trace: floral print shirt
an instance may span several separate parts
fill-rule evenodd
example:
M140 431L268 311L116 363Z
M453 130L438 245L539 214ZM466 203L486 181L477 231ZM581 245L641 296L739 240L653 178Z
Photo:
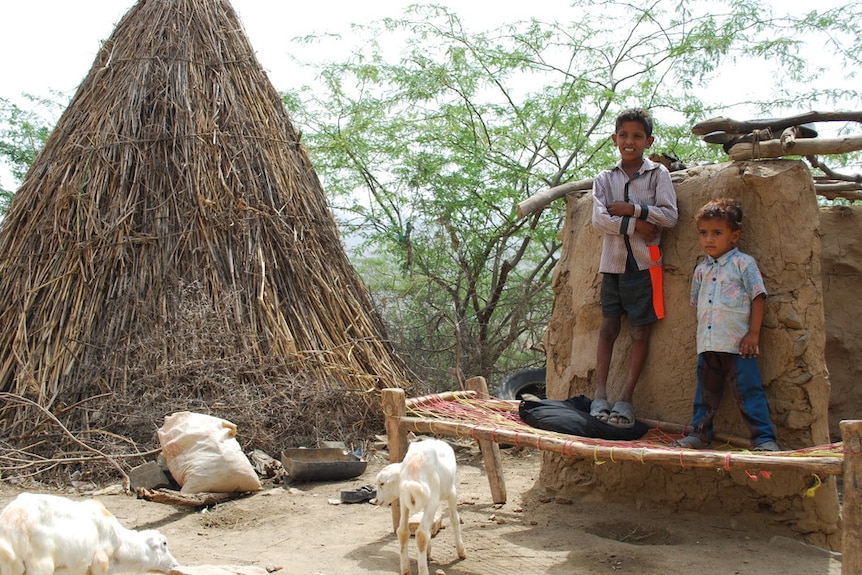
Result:
M696 266L692 282L690 297L691 304L697 308L697 352L714 351L738 354L741 341L749 329L751 302L758 296L767 292L755 258L734 248L717 259L708 256Z

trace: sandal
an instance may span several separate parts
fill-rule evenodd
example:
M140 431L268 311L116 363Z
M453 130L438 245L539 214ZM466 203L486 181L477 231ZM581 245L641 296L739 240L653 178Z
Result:
M689 435L672 443L672 447L702 450L700 449L706 449L710 446L709 442L706 442L696 435Z
M617 428L628 429L633 427L635 423L635 419L633 405L629 402L621 401L617 401L614 405L608 418L607 423L612 426Z
M611 404L605 399L595 399L591 401L590 416L597 418L601 422L607 423L611 413Z
M376 497L377 493L375 488L369 485L357 489L341 491L341 502L346 503L360 503L372 500Z

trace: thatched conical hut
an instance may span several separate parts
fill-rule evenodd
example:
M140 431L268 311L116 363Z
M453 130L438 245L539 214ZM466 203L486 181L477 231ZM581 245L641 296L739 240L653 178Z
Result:
M163 415L181 409L208 411L239 423L241 438L263 447L287 434L320 437L350 428L377 404L375 389L408 385L407 372L385 339L382 323L345 254L322 188L278 95L265 74L228 0L140 0L116 26L16 195L0 231L0 381L4 437L13 444L26 445L59 433L52 417L74 434L89 432L89 440L119 436L134 443L152 441Z

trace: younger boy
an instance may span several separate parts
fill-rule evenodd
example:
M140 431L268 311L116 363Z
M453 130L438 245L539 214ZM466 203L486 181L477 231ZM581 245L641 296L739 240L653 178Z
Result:
M661 255L659 246L661 230L675 225L678 218L675 192L667 168L644 157L644 152L654 142L652 117L646 110L635 108L623 111L616 119L612 139L620 155L620 160L614 168L600 172L594 180L592 224L604 233L599 271L603 274L601 290L602 320L599 333L595 379L596 388L590 411L591 415L616 427L629 428L635 424L632 395L647 357L652 324L664 315L661 308L660 273ZM620 332L622 315L628 315L632 342L626 377L617 401L612 404L608 401L607 382L614 344ZM658 274L650 273L654 266Z
M693 433L675 443L680 447L699 449L709 447L713 434L713 423L726 386L729 387L747 425L755 451L779 451L758 367L759 340L767 293L755 259L735 248L741 236L742 208L737 200L722 198L708 202L695 215L700 245L707 257L695 267L691 290L691 302L697 309L697 387L693 411Z

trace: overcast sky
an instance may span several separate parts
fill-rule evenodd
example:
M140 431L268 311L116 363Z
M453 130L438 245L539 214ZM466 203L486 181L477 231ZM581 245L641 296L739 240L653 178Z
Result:
M135 4L136 0L4 0L0 12L0 97L15 98L24 92L47 96L49 89L59 90L71 96L91 67L101 42L110 36L121 17ZM347 33L351 23L366 23L387 16L396 17L402 15L405 8L417 0L308 0L301 2L286 0L232 0L232 5L242 21L250 41L276 89L283 90L295 87L296 68L288 56L292 55L301 60L310 60L301 50L314 50L289 43L292 38L313 33ZM522 2L491 2L487 0L422 0L418 3L434 3L449 6L471 30L485 30L510 22L535 16L540 19L565 21L575 19L570 0L529 0ZM819 0L815 3L781 0L763 0L762 4L776 11L823 9L842 4L846 0Z
M101 42L111 36L118 21L138 0L1 0L0 21L0 96L32 108L20 95L24 93L48 97L51 90L58 90L71 97L92 66ZM386 17L399 17L414 0L314 0L299 2L288 0L232 0L232 5L238 14L253 48L276 90L282 91L314 83L310 70L298 67L292 58L308 62L320 56L318 48L290 42L294 38L315 33L349 34L351 24L368 23ZM503 24L534 17L545 20L571 21L577 17L569 0L529 0L522 2L491 2L487 0L421 0L417 3L433 3L447 6L459 16L467 29L474 31L493 29ZM725 78L703 88L701 98L708 104L725 105L735 102L768 98L777 88L770 84L770 63L759 62L753 67L739 61L722 71ZM762 0L762 5L771 6L774 12L824 9L845 4L846 0L820 0L812 4L791 0ZM805 54L814 62L828 65L835 55L823 53L822 46L809 46ZM745 119L746 110L737 108L720 112L736 119ZM792 115L810 110L805 109L782 111ZM835 109L825 103L814 108L820 110ZM340 60L341 54L328 54L331 59ZM838 72L838 84L847 80ZM8 178L0 168L0 180Z
M135 4L135 0L4 0L0 12L0 97L17 98L22 92L46 96L51 88L72 95L93 64L101 41L108 38L123 15ZM413 2L404 0L308 0L301 2L286 0L232 0L232 5L241 19L253 48L277 90L298 88L295 82L296 69L288 56L292 55L301 60L309 60L290 39L312 33L347 33L351 23L367 23L385 17L398 17ZM569 0L536 0L494 3L478 0L434 0L433 3L450 6L472 30L482 30L533 16L544 17L558 13L568 19L571 9Z
M123 15L135 4L136 0L4 0L0 12L0 96L17 100L23 92L45 97L53 89L71 96L87 73L95 59L101 41L108 38ZM232 0L232 5L240 17L253 48L277 90L296 88L312 80L306 75L297 83L298 68L290 56L308 62L316 48L291 43L291 39L313 33L348 33L351 23L368 23L386 16L401 17L405 8L418 0L314 0L299 2L288 0ZM434 3L444 5L455 11L470 30L486 30L510 22L536 17L540 19L566 21L576 18L569 0L529 0L522 2L491 2L487 0L419 0L419 3ZM750 70L749 78L741 78L745 69L727 70L733 77L733 91L738 98L745 89L762 91L769 80L769 69ZM784 11L821 10L844 4L847 0L819 0L815 3L781 0L761 0L776 13ZM811 46L809 54L819 63L829 62L831 54L816 59L818 46ZM717 82L715 88L721 90L729 82Z

